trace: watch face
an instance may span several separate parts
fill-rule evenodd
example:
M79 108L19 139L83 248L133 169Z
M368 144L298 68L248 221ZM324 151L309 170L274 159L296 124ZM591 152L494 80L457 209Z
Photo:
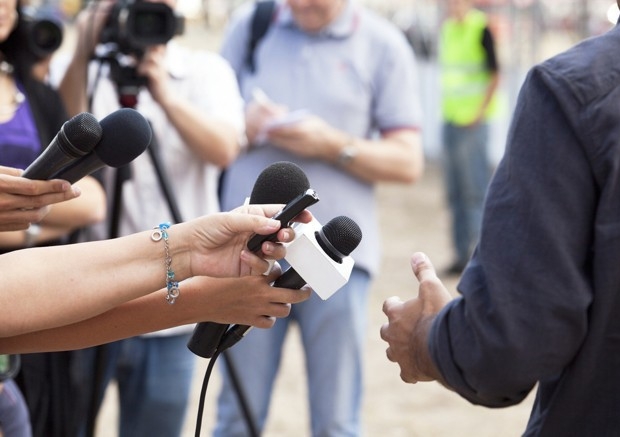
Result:
M0 382L13 377L18 373L20 366L20 355L0 355Z
M350 145L344 148L341 152L339 156L338 160L340 164L346 164L350 162L358 153L359 151L357 147Z

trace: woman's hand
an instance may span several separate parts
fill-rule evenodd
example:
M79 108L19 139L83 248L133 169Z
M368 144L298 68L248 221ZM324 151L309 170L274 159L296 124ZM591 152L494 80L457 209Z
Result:
M287 251L281 243L291 242L294 238L294 231L289 228L280 229L280 221L268 218L274 216L284 205L246 205L227 213L211 214L174 227L183 230L182 242L189 242L190 258L190 276L234 277L260 273L267 271L271 264L264 257L272 259L282 259ZM260 253L254 254L249 252L246 247L247 241L254 233L264 235L277 233L277 243L267 241L262 244ZM296 217L296 221L306 223L312 219L311 213L306 210Z
M80 190L76 187L72 187L67 181L57 180L42 181L29 179L21 177L22 170L0 166L0 231L11 231L27 229L31 223L38 223L49 211L50 205L75 198L80 195Z
M277 318L284 318L290 314L291 304L302 302L311 296L311 288L306 286L298 290L274 287L270 284L278 278L282 272L277 263L269 275L247 276L239 278L220 278L198 277L190 278L182 283L183 293L191 299L191 305L201 315L195 319L201 321L207 320L223 324L237 324L271 329Z

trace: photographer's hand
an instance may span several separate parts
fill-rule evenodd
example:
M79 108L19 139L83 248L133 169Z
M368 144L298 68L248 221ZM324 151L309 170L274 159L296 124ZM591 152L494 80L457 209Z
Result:
M165 57L166 55L166 45L157 45L147 48L137 68L138 75L148 78L147 87L152 97L160 106L165 107L168 101L174 97L173 91L169 85L170 76L166 67Z
M95 2L91 2L89 6L81 11L76 18L75 25L77 35L76 40L76 46L71 60L58 88L70 116L89 111L88 98L88 65L98 43L110 11L115 2L108 0L101 0Z

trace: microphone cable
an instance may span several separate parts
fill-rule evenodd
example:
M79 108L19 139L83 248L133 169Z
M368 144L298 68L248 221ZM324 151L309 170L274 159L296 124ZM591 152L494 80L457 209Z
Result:
M216 350L210 359L206 370L201 389L197 414L195 430L195 437L200 437L203 418L205 400L209 381L216 361L222 352L224 353L225 363L228 373L235 373L231 379L232 380L236 390L242 390L242 388L239 384L235 368L230 364L231 356L222 350ZM255 422L252 418L252 414L249 407L245 401L245 396L237 396L243 413L248 420L245 421L249 429L249 436L254 437L260 437L260 433L256 427Z
M204 406L208 384L210 378L216 361L219 356L220 352L216 350L209 361L209 363L206 370L201 389L197 414L195 430L195 437L200 437L201 428L204 409Z

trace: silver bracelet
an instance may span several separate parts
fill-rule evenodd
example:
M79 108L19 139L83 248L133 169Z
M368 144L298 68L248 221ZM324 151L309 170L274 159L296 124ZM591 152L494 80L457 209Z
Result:
M168 231L167 231L170 227L170 222L164 222L153 228L154 229L151 235L151 238L155 243L163 239L165 255L164 264L166 268L165 281L167 290L166 301L170 304L174 304L180 294L179 283L174 281L175 275L171 267L172 259L169 252Z

